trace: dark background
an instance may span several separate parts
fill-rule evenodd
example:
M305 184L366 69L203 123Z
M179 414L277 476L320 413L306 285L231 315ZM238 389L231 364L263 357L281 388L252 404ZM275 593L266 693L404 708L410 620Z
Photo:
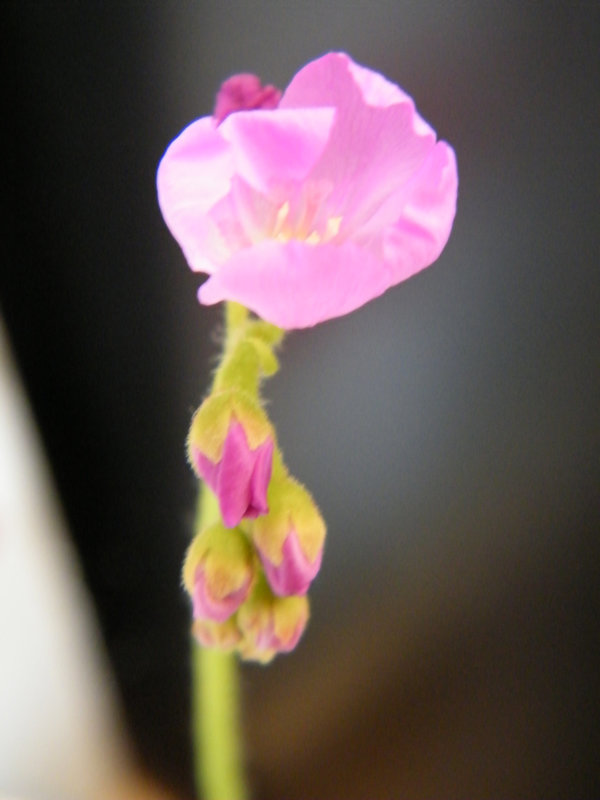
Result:
M154 188L155 167L168 143L193 119L209 112L220 81L235 71L252 71L283 88L300 65L330 49L343 49L412 93L423 115L456 148L461 182L455 231L438 264L350 316L287 337L281 371L266 389L290 469L311 488L329 524L328 544L321 574L312 589L313 620L297 651L266 668L246 667L243 675L249 760L258 798L534 798L599 797L598 751L599 463L598 299L600 6L596 3L478 2L197 2L2 3L5 146L1 163L5 177L0 302L96 606L134 742L149 770L183 796L191 796L188 703L188 607L179 587L180 563L191 529L195 484L183 457L188 421L209 380L220 308L201 308L194 299L197 283L160 218Z

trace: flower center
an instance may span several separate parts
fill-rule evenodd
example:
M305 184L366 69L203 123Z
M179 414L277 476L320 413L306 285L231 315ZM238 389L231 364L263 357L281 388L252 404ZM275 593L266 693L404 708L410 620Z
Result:
M292 240L299 240L311 245L315 245L327 242L337 236L342 222L342 216L328 217L319 221L316 208L311 208L311 204L306 204L295 214L289 201L285 201L278 209L270 236L278 241L285 242Z

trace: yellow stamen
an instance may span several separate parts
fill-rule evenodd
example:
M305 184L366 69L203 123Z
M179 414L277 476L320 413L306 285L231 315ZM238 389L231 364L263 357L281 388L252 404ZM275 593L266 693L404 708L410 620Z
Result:
M279 208L277 212L271 234L271 238L281 242L286 242L292 239L296 239L304 242L310 245L316 245L330 240L338 235L342 221L342 216L332 217L327 220L323 235L316 230L311 230L303 225L292 227L289 220L290 206L289 201L285 201Z
M325 239L326 241L334 237L338 234L342 221L342 216L338 216L329 218L326 225Z
M290 209L290 205L288 201L285 201L278 210L275 221L273 232L273 237L279 239L283 237L283 241L290 237L285 235L282 230L287 219Z

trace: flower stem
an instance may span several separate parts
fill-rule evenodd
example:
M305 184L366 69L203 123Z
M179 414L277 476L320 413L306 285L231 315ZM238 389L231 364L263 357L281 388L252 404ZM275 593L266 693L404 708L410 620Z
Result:
M192 699L195 773L198 796L206 800L247 800L249 795L243 768L243 754L239 705L238 664L236 655L200 646L194 640L192 658ZM275 373L279 365L273 351L283 338L283 331L268 323L250 317L248 310L239 304L228 302L225 307L225 331L222 360L214 375L213 392L235 389L250 396L251 400L260 405L259 390L261 377ZM201 531L221 519L216 496L202 483L197 507L195 532Z
M243 766L243 751L241 739L238 664L235 654L205 648L193 641L192 664L192 702L195 774L198 796L206 800L247 800L248 793ZM217 500L203 483L197 509L197 530L201 529L219 517Z
M245 800L248 796L242 763L242 748L240 738L238 665L234 654L205 648L195 644L193 656L194 688L194 713L196 748L196 780L199 796L206 800Z
M240 699L237 658L234 653L228 653L203 647L192 639L192 705L195 779L198 797L204 800L247 800L248 794L243 765L243 753L240 720ZM198 499L195 530L200 531L220 518L218 503L213 493L202 482ZM230 349L245 327L248 311L237 304L226 303L226 322L225 351Z

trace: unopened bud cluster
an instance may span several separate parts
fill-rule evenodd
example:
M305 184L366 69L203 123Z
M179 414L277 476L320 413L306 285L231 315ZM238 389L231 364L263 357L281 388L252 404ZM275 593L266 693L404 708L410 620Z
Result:
M320 567L326 530L323 520L309 492L288 474L277 445L275 431L266 414L259 394L260 378L273 374L279 366L273 350L283 335L276 327L249 317L245 309L230 303L228 309L228 340L211 392L193 416L188 442L188 456L192 467L213 493L218 504L219 518L197 533L188 550L183 571L183 583L193 602L193 634L202 645L238 651L243 658L267 662L277 653L293 650L304 630L310 613L306 592Z

